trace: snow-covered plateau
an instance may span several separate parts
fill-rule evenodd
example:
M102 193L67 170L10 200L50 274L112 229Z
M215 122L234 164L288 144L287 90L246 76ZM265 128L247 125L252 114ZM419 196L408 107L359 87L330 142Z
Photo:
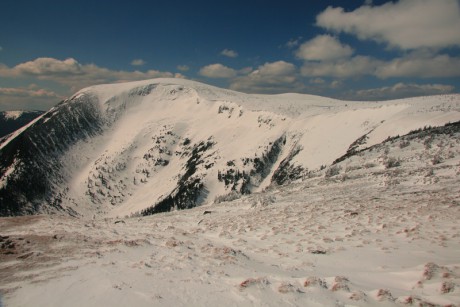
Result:
M250 306L254 305L271 306L456 306L460 305L460 95L433 96L381 102L351 102L300 94L266 95L247 95L186 80L156 79L141 82L94 86L83 90L0 142L0 213L6 217L0 218L0 305L11 306Z

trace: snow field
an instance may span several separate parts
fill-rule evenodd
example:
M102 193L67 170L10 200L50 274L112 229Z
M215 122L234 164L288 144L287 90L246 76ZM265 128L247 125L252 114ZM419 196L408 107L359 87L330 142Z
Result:
M228 202L212 203L190 210L170 212L147 217L121 219L107 218L90 220L53 216L1 218L0 233L16 246L2 249L0 286L6 306L91 306L110 305L162 306L166 305L193 306L233 305L244 306L260 305L271 306L287 305L302 306L400 306L418 304L440 306L460 304L460 229L457 222L460 217L459 189L460 161L459 134L391 140L334 165L340 170L326 175L327 169L313 173L298 182L276 187ZM395 158L400 163L388 167L383 156Z

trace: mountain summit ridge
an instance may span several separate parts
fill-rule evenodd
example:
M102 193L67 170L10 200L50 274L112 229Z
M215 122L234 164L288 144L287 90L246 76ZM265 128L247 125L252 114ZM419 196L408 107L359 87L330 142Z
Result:
M193 207L233 193L250 193L260 191L272 184L280 184L301 178L310 171L331 163L345 154L353 143L357 150L377 144L392 136L401 135L426 126L439 126L460 120L460 95L431 96L382 102L362 102L342 101L318 96L295 94L269 95L250 95L206 85L198 82L180 79L153 79L134 82L94 86L83 89L54 107L21 131L4 140L0 145L0 215L13 215L62 212L73 215L99 215L122 216L134 214L146 214ZM356 145L358 139L364 140Z

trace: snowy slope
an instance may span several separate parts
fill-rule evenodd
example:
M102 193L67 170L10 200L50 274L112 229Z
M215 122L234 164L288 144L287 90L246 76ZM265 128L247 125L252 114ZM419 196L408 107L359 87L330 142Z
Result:
M0 111L0 138L1 138L7 135L24 126L45 112L42 111Z
M460 300L460 200L460 123L446 127L421 130L403 137L393 138L357 153L323 170L309 173L297 182L281 186L272 186L263 192L240 196L236 200L218 202L189 210L164 213L146 217L78 219L53 215L0 218L0 301L9 306L460 306Z
M84 89L52 109L29 127L0 143L1 215L10 215L60 211L76 215L97 215L122 216L136 214L148 214L192 207L211 202L217 197L239 193L247 194L261 191L275 182L279 184L298 179L344 155L358 139L362 140L355 149L359 150L382 142L390 136L401 135L425 126L437 126L460 120L460 95L436 96L381 102L362 102L340 101L322 97L294 94L272 95L249 95L222 89L191 81L178 79L156 79L129 83L95 86Z

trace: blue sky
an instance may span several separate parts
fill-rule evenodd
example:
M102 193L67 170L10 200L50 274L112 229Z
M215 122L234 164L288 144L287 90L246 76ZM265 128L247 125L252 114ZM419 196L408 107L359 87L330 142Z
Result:
M248 93L270 93L299 92L355 100L380 100L422 95L456 93L460 92L460 5L458 0L338 1L289 0L281 1L180 1L176 0L162 1L105 1L3 0L0 15L0 110L17 109L46 109L83 87L95 84L164 77L178 77L191 79Z

